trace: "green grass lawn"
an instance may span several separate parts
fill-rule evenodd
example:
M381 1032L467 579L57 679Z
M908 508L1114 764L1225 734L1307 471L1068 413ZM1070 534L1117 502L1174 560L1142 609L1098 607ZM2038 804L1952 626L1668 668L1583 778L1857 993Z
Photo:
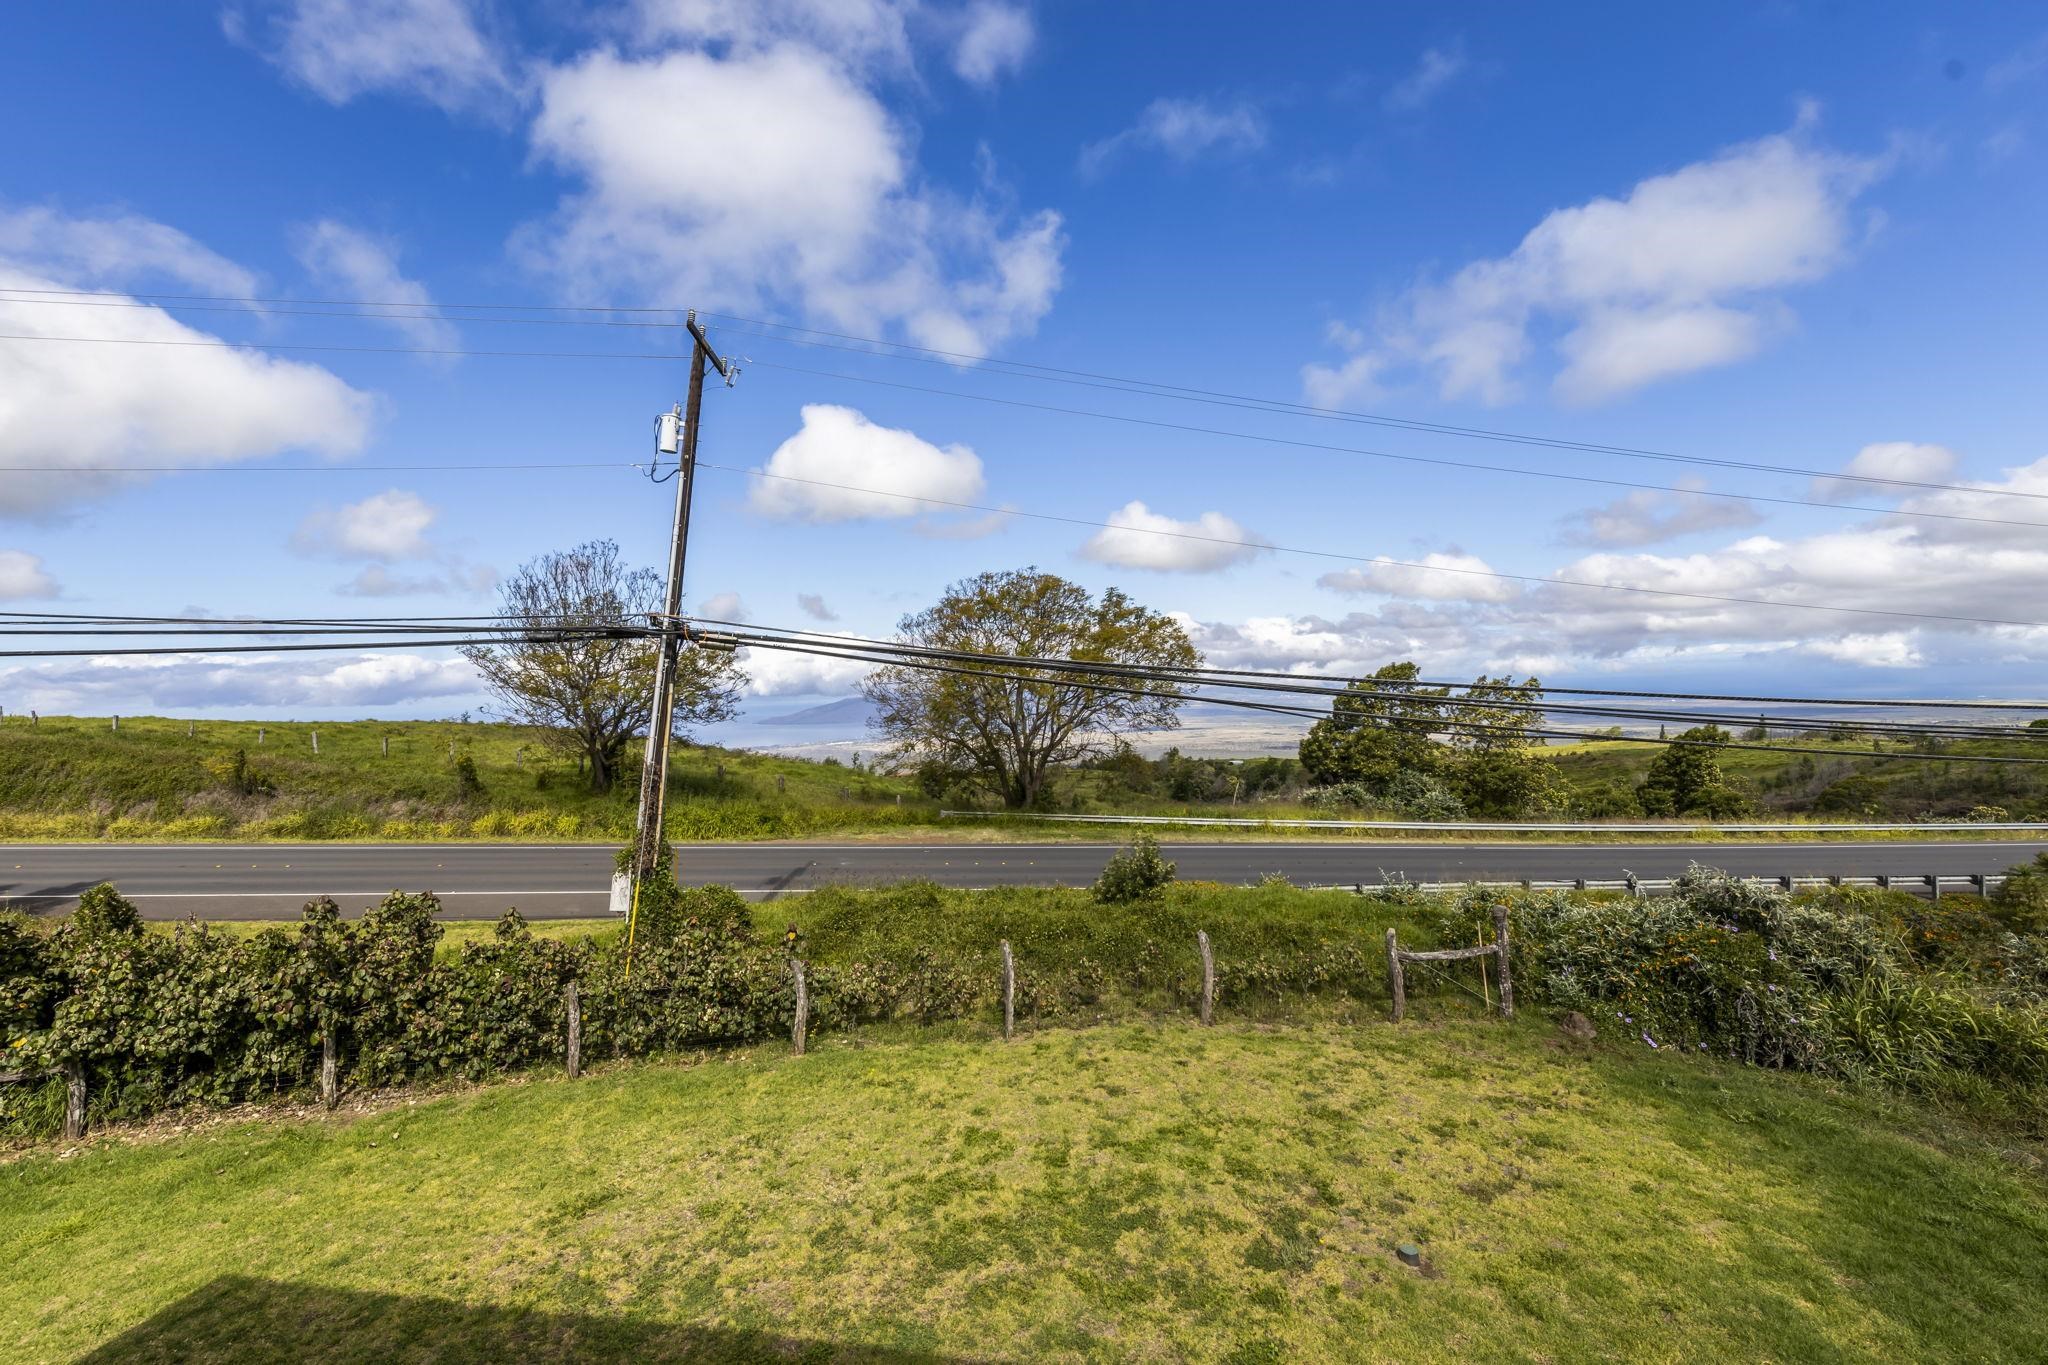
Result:
M2038 1173L1889 1103L1695 1058L1621 1054L1562 1041L1538 1020L1388 1025L1338 1009L1318 1022L1271 1027L1148 1022L1026 1035L1007 1045L967 1031L937 1040L834 1039L801 1060L774 1048L488 1086L335 1118L223 1122L174 1136L95 1140L73 1153L38 1152L0 1166L0 1357L24 1360L878 1359L883 1360L2038 1360L2048 1356L2048 1197ZM1403 1241L1423 1248L1420 1271L1396 1261Z

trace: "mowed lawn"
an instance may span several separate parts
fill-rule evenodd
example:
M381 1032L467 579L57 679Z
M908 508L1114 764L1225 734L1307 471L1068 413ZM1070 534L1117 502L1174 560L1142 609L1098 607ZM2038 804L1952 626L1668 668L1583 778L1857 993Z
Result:
M70 1156L44 1151L0 1165L0 1356L23 1360L877 1359L882 1360L2043 1360L2048 1353L2048 1195L2027 1159L1936 1128L1903 1106L1706 1060L1583 1048L1534 1019L1402 1025L1338 1018L1279 1026L1134 1023L991 1040L831 1041L801 1060L774 1049L493 1085L351 1117L235 1122L167 1138L101 1140ZM1403 1241L1423 1248L1419 1270L1396 1260Z

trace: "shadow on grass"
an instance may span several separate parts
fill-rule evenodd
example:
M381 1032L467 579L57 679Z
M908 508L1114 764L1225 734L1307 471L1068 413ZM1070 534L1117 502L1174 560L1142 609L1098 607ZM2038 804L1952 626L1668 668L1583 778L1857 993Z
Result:
M805 1338L755 1330L696 1326L631 1318L477 1306L436 1298L333 1289L239 1276L223 1276L194 1291L81 1359L98 1363L150 1361L534 1361L881 1362L885 1365L965 1365L965 1359L921 1350Z

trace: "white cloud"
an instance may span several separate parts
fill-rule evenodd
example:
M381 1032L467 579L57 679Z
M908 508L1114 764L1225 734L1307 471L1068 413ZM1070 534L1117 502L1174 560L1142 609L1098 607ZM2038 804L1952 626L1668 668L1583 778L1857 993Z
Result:
M452 559L442 570L422 575L399 574L382 564L374 563L364 566L354 577L337 589L343 595L372 598L412 596L440 596L485 593L497 583L497 572L488 566L470 565Z
M1950 482L1960 460L1954 451L1936 444L1908 442L1882 442L1865 445L1844 467L1842 473L1866 479L1903 481L1909 483ZM1880 483L1867 483L1852 479L1814 479L1813 495L1835 501L1899 496L1897 490Z
M468 662L460 657L365 653L356 656L278 655L111 656L53 661L0 669L0 688L19 700L14 705L48 712L171 709L244 711L252 707L315 707L358 708L396 706L420 700L481 692L480 684Z
M961 199L920 183L905 132L841 57L792 42L758 48L736 45L722 55L687 49L634 58L603 50L540 71L540 108L530 133L535 156L580 183L551 221L527 225L515 238L515 252L578 295L629 294L638 301L679 302L741 311L785 305L845 328L898 327L918 344L979 355L1036 326L1060 286L1063 239L1060 216L1047 210L1014 221L987 202Z
M779 520L828 523L862 519L902 519L929 516L934 508L914 499L927 498L950 502L973 502L984 490L983 466L975 451L963 445L937 446L908 431L878 426L853 408L813 403L801 408L802 428L778 447L760 472L777 477L754 480L748 505L759 515Z
M303 226L295 233L295 252L305 268L322 282L346 292L344 296L395 307L378 313L382 320L416 346L433 349L453 349L459 345L460 335L436 308L425 286L398 271L395 246L329 218Z
M1216 512L1206 512L1193 521L1182 521L1151 511L1142 501L1133 501L1109 515L1109 528L1098 531L1077 551L1083 558L1118 567L1169 572L1214 572L1249 560L1261 553L1262 540L1232 519Z
M513 91L506 63L478 21L478 8L468 0L275 0L269 3L232 4L223 12L223 27L231 39L247 44L326 101L339 105L370 92L405 93L452 111L490 107L504 102Z
M43 562L39 557L20 550L0 550L0 600L20 600L49 598L58 595L58 585L44 569Z
M728 591L716 594L700 602L697 613L703 617L724 621L744 622L751 618L741 596L736 592Z
M757 52L781 45L799 45L830 56L850 67L907 71L912 61L907 19L917 7L916 0L636 0L635 7L641 38L657 44L679 40L696 46L718 45L735 52Z
M1220 106L1201 99L1159 98L1145 108L1131 127L1082 148L1078 167L1084 176L1100 175L1115 159L1133 150L1155 150L1182 164L1208 154L1230 155L1254 152L1266 144L1266 128L1257 108L1243 102Z
M1462 39L1451 44L1425 50L1414 70L1389 90L1383 100L1385 107L1392 111L1405 113L1418 111L1429 103L1468 68L1468 61Z
M979 0L966 11L963 26L952 52L952 68L963 79L975 85L992 85L1006 73L1022 68L1034 44L1035 34L1030 14L1023 6Z
M1377 353L1361 352L1334 366L1311 362L1303 367L1302 374L1304 394L1310 405L1328 408L1338 408L1349 402L1370 400L1381 392L1377 377L1389 366L1388 358Z
M1677 667L1692 659L1756 659L1777 667L1802 655L1863 667L1904 668L1946 664L2048 660L2048 542L2031 526L1928 520L1908 524L1885 518L1791 540L1756 534L1696 554L1594 553L1536 574L1575 582L1530 584L1380 566L1324 576L1321 585L1340 592L1393 596L1393 600L1324 630L1338 638L1326 648L1381 660L1420 654L1489 667L1507 659L1549 658L1597 668ZM1992 492L2048 493L2048 458L1970 486ZM1904 510L1984 513L1984 500L1967 492L1929 491L1902 499ZM1434 556L1424 563L1475 569L1487 566L1466 556ZM1651 593L1606 591L1603 583L1659 590ZM1802 605L1850 608L1845 612L1806 610Z
M1499 602L1512 600L1521 590L1514 581L1488 577L1494 570L1483 558L1463 553L1429 553L1417 562L1401 563L1377 560L1368 566L1323 574L1318 581L1321 586L1344 593L1379 594L1436 601Z
M1746 358L1792 321L1776 292L1820 279L1847 260L1853 235L1850 210L1859 195L1889 170L1889 159L1848 157L1813 145L1810 108L1791 131L1729 148L1714 157L1637 183L1623 199L1601 198L1550 213L1506 256L1472 262L1442 283L1417 285L1381 319L1371 351L1382 367L1411 366L1433 377L1443 396L1499 404L1516 396L1519 369L1534 348L1531 329L1559 327L1563 364L1552 383L1566 402L1601 402L1652 382ZM1344 373L1314 366L1305 379L1325 403L1343 390ZM1363 382L1380 370L1353 362L1353 374Z
M747 675L746 694L758 697L785 695L844 695L872 669L872 664L838 658L806 655L780 650L742 649L740 653Z
M46 207L34 206L0 212L0 260L19 268L66 281L73 287L127 284L146 279L167 278L209 293L245 298L259 292L255 275L207 248L176 228L133 215L81 219ZM68 305L43 308L44 313L72 315L77 332L94 335L93 324L120 308Z
M429 558L434 551L425 534L438 518L438 511L413 491L390 489L338 508L319 507L304 520L292 538L293 547L303 553L389 562Z
M151 306L84 310L44 307L0 296L0 331L27 339L0 339L0 472L0 516L39 516L102 495L142 475L67 472L111 465L228 464L300 449L342 457L359 451L369 437L374 400L318 366L274 358L254 349L226 346ZM77 286L12 267L0 259L0 287L15 290L52 290ZM57 340L71 336L110 338L102 344Z
M823 622L833 622L839 619L837 613L832 610L820 594L798 593L796 599L799 607L809 618Z
M1861 666L1891 668L1915 667L1926 661L1910 634L1901 631L1877 634L1853 634L1834 639L1815 640L1812 644L1813 649L1824 657Z
M1702 496L1697 487L1687 487L1675 492L1636 490L1606 505L1582 511L1567 519L1567 540L1605 547L1636 547L1712 530L1745 528L1760 524L1762 517L1749 502Z

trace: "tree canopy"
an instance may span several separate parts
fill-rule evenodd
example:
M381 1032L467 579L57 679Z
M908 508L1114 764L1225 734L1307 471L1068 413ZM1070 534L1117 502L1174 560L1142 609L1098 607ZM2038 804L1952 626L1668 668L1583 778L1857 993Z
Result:
M1637 796L1644 813L1650 815L1678 815L1698 813L1714 816L1738 814L1748 806L1743 796L1725 784L1718 751L1731 741L1730 734L1715 724L1685 730L1653 760Z
M587 758L591 790L607 792L617 779L630 738L645 731L650 712L658 643L649 637L552 639L529 634L463 650L511 721L541 727L557 746ZM540 629L553 625L643 625L662 605L662 579L654 569L626 567L615 542L600 540L533 559L500 585L501 620ZM732 714L744 676L732 655L685 648L676 663L675 735L685 736L688 726L724 719Z
M1119 678L1098 686L1076 675L970 662L949 664L957 673L888 665L867 676L861 691L878 708L873 727L897 746L897 753L967 772L1013 809L1038 802L1052 767L1102 753L1122 734L1175 728L1186 685L1155 678ZM1182 626L1171 617L1146 609L1113 587L1096 600L1084 587L1054 575L1028 569L980 574L952 585L936 605L899 622L899 640L929 649L1181 669L1199 666L1202 660Z

